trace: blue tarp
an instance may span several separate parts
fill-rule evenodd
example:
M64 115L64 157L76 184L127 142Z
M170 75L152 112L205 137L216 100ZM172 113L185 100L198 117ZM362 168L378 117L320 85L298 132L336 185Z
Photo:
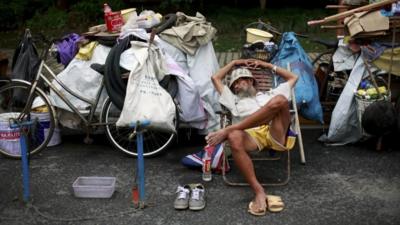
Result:
M314 74L312 64L308 56L298 41L294 33L292 32L287 32L282 35L282 39L279 48L278 52L274 57L271 62L276 65L285 68L289 67L292 72L299 76L299 78L295 86L296 103L300 113L304 118L317 121L323 124L323 117L322 108L319 99L319 95L318 86ZM282 82L281 78L278 78L278 82Z

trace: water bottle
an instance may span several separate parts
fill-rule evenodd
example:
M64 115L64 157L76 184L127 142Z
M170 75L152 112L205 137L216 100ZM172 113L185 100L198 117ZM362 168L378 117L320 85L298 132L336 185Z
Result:
M112 12L111 7L106 3L104 3L103 8L104 14L106 15Z
M203 181L211 181L212 179L211 162L212 147L207 145L205 148L205 150L202 159L203 164L202 171L202 177Z
M111 23L109 15L112 13L112 10L110 6L106 3L105 2L103 6L104 16L104 22L107 28L107 31L110 31L111 29Z

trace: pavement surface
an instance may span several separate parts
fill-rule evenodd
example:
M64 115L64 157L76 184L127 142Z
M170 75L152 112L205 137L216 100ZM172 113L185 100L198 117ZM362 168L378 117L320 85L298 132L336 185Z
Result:
M249 187L233 187L225 185L220 174L214 174L212 182L203 182L199 171L187 169L180 163L180 159L187 154L199 151L204 143L203 136L192 135L190 141L186 137L187 131L181 132L178 141L164 154L153 158L145 159L146 176L146 202L149 206L142 210L134 209L131 202L131 190L134 180L135 159L127 157L113 148L102 134L96 135L93 145L83 145L83 135L75 135L63 136L63 143L55 147L48 148L32 158L30 162L32 203L25 205L22 200L21 161L0 157L0 224L194 224L344 224L400 224L400 150L375 151L373 142L358 145L339 147L327 147L316 141L322 131L318 130L304 130L303 135L307 164L301 166L297 147L291 153L292 176L288 185L279 187L267 187L268 193L282 196L286 206L281 213L270 213L262 217L255 217L247 213L247 205L253 196ZM89 199L75 198L73 191L72 184L78 176L112 176L117 178L116 189L112 197L107 199ZM176 187L180 184L193 183L202 182L206 187L206 208L201 211L192 211L188 210L178 211L173 208ZM276 162L257 162L256 167L260 178L270 179L281 174L274 170L280 169L282 161ZM236 179L241 179L234 167L229 175Z

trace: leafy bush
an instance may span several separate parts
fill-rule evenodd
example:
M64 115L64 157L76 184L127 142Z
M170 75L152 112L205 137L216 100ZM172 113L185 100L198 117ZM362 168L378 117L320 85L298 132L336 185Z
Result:
M9 1L5 0L1 0L0 3L0 30L8 30L17 28L22 22L23 21L26 8L27 8L28 2L24 0L15 0Z
M27 26L33 29L60 29L66 26L68 16L66 12L64 11L59 10L53 7L52 7L48 9L46 13L44 13L36 12L33 18L27 21Z
M117 11L126 8L126 6L124 2L119 0L106 0L108 1L100 0L87 0L85 1L81 1L77 3L71 7L71 11L75 16L73 19L77 21L82 22L86 24L91 24L91 25L95 24L104 23L103 4L106 2L111 7L113 11Z

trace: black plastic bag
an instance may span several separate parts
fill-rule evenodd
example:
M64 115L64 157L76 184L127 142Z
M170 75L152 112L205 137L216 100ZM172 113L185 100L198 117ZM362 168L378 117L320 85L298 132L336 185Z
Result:
M20 79L32 82L37 74L40 63L40 59L37 50L34 45L32 39L30 31L26 30L23 38L17 47L14 53L12 64L12 68L11 79ZM27 97L28 92L21 92L21 90L16 90L13 94L13 100L19 103L24 104L28 96Z
M397 118L396 111L394 107L391 102L384 100L380 100L382 101L377 101L369 105L365 110L362 116L362 126L367 133L377 136L382 136L387 134L395 130L397 122Z

